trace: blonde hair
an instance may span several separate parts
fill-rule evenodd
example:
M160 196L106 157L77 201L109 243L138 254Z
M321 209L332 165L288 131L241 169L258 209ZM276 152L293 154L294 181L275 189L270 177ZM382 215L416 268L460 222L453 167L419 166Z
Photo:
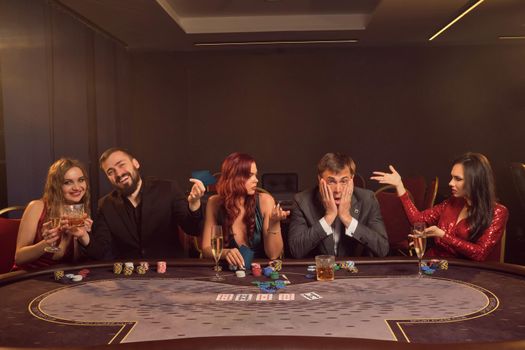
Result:
M90 202L89 181L87 173L82 163L77 160L68 158L61 158L53 163L49 168L43 194L43 198L46 208L46 218L60 217L65 200L62 188L64 181L65 174L72 168L77 167L82 171L86 181L86 191L81 201L84 205L84 209L89 216L90 208Z

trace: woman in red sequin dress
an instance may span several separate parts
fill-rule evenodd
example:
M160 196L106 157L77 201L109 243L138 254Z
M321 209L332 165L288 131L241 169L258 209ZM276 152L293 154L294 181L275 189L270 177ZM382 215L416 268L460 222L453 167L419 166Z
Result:
M89 191L87 174L84 167L79 161L67 158L61 158L52 164L49 169L42 198L30 202L24 211L18 233L15 257L15 263L19 268L30 269L49 266L59 263L74 261L77 249L75 240L86 240L93 221L89 218ZM67 220L60 220L60 226L52 227L52 218L60 218L63 214L63 206L67 204L77 204L83 202L86 215L83 227L71 227L67 225ZM56 245L61 249L55 253L46 252L45 248L51 245Z
M454 160L449 184L452 196L443 202L429 209L420 212L411 201L404 187L401 177L394 167L390 166L391 173L375 171L371 179L376 180L380 183L394 185L410 222L425 222L428 227L424 230L427 237L435 237L435 245L428 252L427 257L446 257L465 258L477 261L484 261L501 239L505 229L508 216L507 208L496 202L493 172L488 160L484 155L477 153L467 153Z

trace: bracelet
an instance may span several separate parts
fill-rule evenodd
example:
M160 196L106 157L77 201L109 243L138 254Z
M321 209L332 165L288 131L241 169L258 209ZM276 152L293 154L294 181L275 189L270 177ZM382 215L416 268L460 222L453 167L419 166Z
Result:
M276 235L281 232L279 231L267 231L267 234L271 234Z

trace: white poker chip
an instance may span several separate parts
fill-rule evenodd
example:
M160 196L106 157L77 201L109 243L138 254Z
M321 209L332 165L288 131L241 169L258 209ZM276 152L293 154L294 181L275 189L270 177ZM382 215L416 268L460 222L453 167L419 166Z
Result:
M123 265L126 267L129 267L134 268L134 266L133 262L127 262Z
M72 277L72 281L77 282L78 282L82 281L83 277L82 275L75 275Z
M66 274L65 277L69 279L71 279L76 275L69 273L71 274Z
M235 272L236 276L240 278L246 277L246 274L244 270L238 270L236 271Z

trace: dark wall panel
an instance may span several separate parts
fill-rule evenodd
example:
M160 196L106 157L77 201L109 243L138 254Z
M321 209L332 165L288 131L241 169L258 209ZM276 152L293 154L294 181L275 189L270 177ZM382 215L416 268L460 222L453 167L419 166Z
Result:
M116 70L117 44L93 32L61 8L45 0L0 1L0 30L2 42L0 54L2 97L2 113L4 121L8 198L7 204L14 205L24 204L41 195L48 167L57 157L66 156L77 158L91 167L91 175L100 175L96 166L98 155L98 145L114 145L117 138L117 104L116 91L117 81Z
M56 158L64 156L76 158L87 164L89 160L88 149L88 75L90 74L88 62L91 57L88 47L90 33L87 28L79 25L77 21L67 14L60 11L52 11L53 39L53 97L54 149Z
M52 92L50 88L49 71L51 53L49 49L50 34L48 30L48 9L43 2L26 1L12 2L0 2L0 25L2 29L2 47L0 59L2 66L2 90L7 176L8 205L22 205L42 193L46 172L52 158L51 131L50 117L52 112L50 102Z

